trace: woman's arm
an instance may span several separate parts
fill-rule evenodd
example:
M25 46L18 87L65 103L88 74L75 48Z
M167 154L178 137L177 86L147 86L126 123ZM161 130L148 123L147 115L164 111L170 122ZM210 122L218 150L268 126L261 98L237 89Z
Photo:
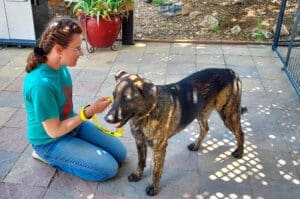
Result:
M54 118L46 120L42 123L44 128L48 135L52 138L56 138L64 135L70 132L80 124L83 122L80 118L80 117L81 116L77 115L76 116L60 121L59 118ZM103 112L106 108L111 102L108 98L109 97L101 97L101 98L92 103L91 105L86 108L84 112L86 117L89 118L93 116L94 114Z

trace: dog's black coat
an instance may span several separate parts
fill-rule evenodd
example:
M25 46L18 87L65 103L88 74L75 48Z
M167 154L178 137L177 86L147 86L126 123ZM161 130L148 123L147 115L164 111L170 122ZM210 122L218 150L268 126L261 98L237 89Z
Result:
M203 110L205 106L211 98L215 97L216 95L236 78L235 73L230 69L217 69L206 69L192 74L183 79L176 83L165 85L160 87L162 93L170 93L173 97L173 99L178 100L183 111L181 113L180 127L184 128L187 125L193 121ZM197 91L197 101L195 104L193 101L195 90ZM209 89L209 92L206 91Z

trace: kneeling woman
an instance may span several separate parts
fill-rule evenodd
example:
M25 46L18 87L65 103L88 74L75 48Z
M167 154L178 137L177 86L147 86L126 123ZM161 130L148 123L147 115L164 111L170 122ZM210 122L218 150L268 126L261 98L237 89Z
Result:
M110 103L107 97L101 97L82 110L81 114L76 114L73 109L72 92L72 81L67 67L75 67L77 63L78 58L84 54L81 48L82 38L82 30L78 23L69 18L58 18L51 21L41 37L39 44L29 56L27 60L26 71L23 88L23 94L27 116L27 139L34 149L33 157L47 162L48 164L61 170L87 180L96 181L102 181L113 177L117 174L119 166L126 159L126 149L122 143L116 138L102 132L92 123L86 120L95 114L103 112Z

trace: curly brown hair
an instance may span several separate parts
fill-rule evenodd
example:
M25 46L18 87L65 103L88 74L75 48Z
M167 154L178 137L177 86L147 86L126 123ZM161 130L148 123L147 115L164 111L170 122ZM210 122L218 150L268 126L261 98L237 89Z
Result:
M58 44L66 48L71 41L73 35L76 34L81 34L82 30L80 26L76 21L69 17L64 16L62 17L57 17L50 21L47 27L43 33L41 37L39 42L38 47L35 47L33 52L30 53L27 59L27 62L25 70L28 73L35 69L40 63L43 63L47 61L47 57L46 56L51 50L54 46L56 44Z

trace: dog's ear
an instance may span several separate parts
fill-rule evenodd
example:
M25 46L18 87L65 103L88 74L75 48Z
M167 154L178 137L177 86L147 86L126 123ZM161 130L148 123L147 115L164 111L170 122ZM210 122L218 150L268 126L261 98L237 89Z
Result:
M124 75L129 74L127 72L123 71L119 71L117 72L116 72L114 76L115 76L115 80L117 81L121 79Z
M143 83L137 86L138 90L139 90L143 97L149 100L150 97L150 99L152 98L156 98L157 93L157 89L156 85L149 80L144 78L143 79Z

